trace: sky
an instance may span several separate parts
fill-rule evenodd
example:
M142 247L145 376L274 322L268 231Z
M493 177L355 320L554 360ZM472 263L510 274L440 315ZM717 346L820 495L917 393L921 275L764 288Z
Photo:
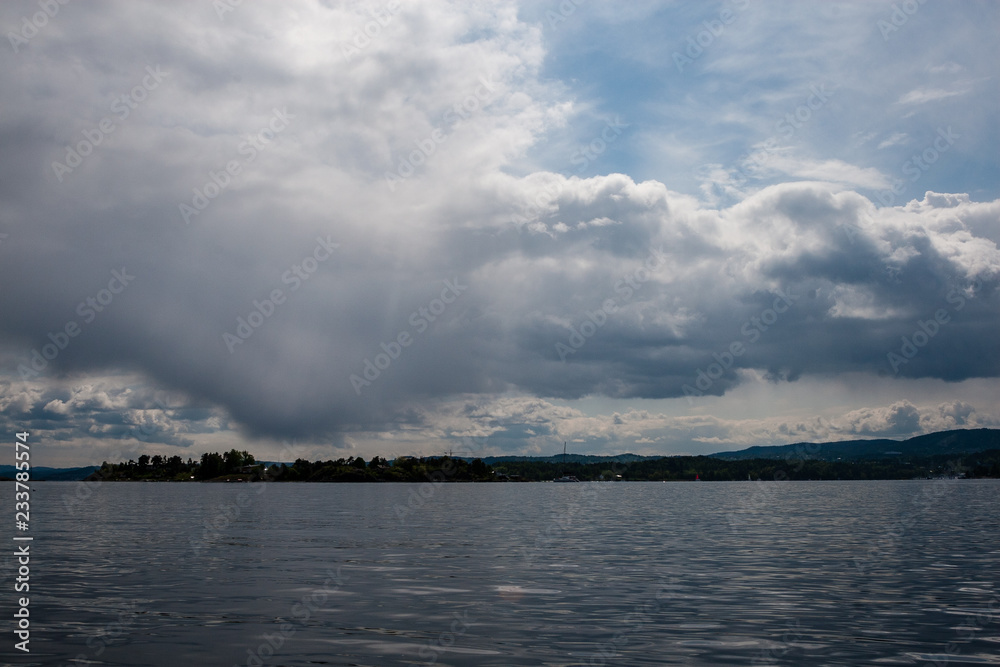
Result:
M264 460L443 454L494 455L576 453L704 454L756 445L884 437L898 439L945 429L1000 427L1000 241L999 4L992 2L596 2L140 2L0 3L0 323L0 415L5 433L31 432L35 465L89 465L153 454L198 458L202 452L244 448Z

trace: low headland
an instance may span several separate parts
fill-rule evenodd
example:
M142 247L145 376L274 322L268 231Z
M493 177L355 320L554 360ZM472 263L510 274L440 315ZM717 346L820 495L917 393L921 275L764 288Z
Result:
M708 456L641 457L634 455L607 456L499 457L476 458L459 456L399 457L391 461L375 455L369 462L358 456L324 461L296 460L293 464L259 462L247 451L202 454L199 460L145 455L122 463L105 463L85 479L91 481L255 482L424 482L428 480L455 482L535 482L570 477L580 481L706 481L859 480L922 479L941 477L1000 478L1000 429L973 429L942 432L901 441L879 440L800 444L719 453Z

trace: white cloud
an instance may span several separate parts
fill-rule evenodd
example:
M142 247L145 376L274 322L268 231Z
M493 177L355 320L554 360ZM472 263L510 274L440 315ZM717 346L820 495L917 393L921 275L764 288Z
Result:
M891 405L877 408L865 408L847 413L844 417L847 429L851 432L868 436L909 436L919 432L920 424L920 412L916 407L907 401L899 401Z
M927 70L932 74L956 74L964 70L962 66L954 62L951 62L931 67Z
M891 135L879 143L877 147L879 150L897 145L904 145L909 143L909 136L903 132L896 132Z
M900 105L918 105L951 97L964 95L970 92L971 88L966 88L959 90L951 90L936 88L923 87L912 90L901 97L896 103Z
M837 159L819 160L776 154L767 161L766 168L770 169L794 178L821 181L868 189L888 188L891 184L891 179L875 168L858 167Z

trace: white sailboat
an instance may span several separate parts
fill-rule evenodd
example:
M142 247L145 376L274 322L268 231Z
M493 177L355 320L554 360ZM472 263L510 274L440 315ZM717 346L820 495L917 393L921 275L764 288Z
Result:
M555 482L566 483L581 482L575 476L563 474L562 476L553 480ZM565 464L565 458L567 454L566 449L566 443L564 440L564 446L563 459Z

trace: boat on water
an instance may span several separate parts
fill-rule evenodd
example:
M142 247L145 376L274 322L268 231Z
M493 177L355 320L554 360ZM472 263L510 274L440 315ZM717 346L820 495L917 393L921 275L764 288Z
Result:
M579 479L572 475L567 475L563 472L562 476L553 480L555 482L563 483L567 483L580 482ZM567 454L566 449L567 444L565 441L564 444L563 461L565 465L565 458Z

